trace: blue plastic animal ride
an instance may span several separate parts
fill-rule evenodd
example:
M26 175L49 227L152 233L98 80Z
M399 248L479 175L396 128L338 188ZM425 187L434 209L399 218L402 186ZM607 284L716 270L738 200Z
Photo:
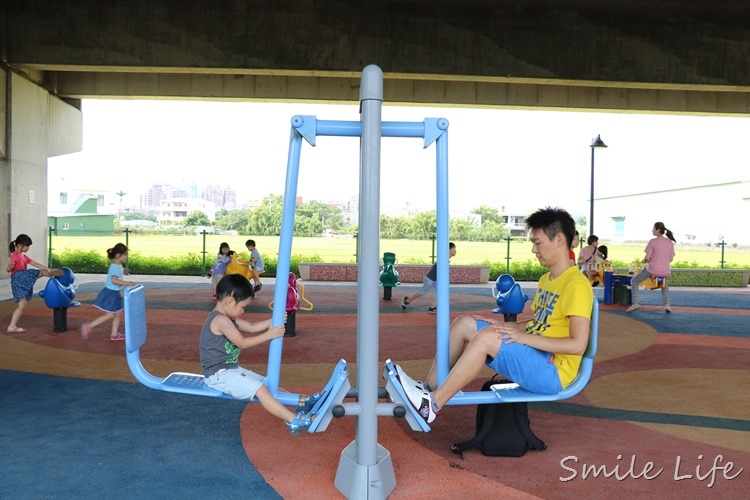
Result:
M522 312L525 304L529 297L522 292L520 284L516 283L513 277L506 274L499 276L493 289L493 295L499 308L493 309L493 313L503 313L505 322L515 322L518 314Z
M44 299L45 303L48 307L53 309L53 332L58 333L67 331L67 308L80 306L80 302L74 301L75 295L75 275L71 269L62 267L63 275L49 278L44 289L38 292L39 296Z

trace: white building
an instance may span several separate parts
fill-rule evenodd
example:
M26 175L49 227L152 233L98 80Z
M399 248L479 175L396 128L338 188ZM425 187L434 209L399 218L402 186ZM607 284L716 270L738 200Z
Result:
M595 199L594 232L602 241L620 242L633 241L646 241L652 238L651 230L655 222L662 222L673 232L679 243L716 243L723 240L728 244L750 245L750 231L746 228L750 217L750 180L744 180L707 185L639 192ZM642 183L636 187L645 187Z
M210 201L198 198L193 198L182 197L178 198L170 198L159 201L159 209L157 219L159 223L169 222L167 223L181 222L192 212L197 210L206 214L210 220L214 220L217 210L215 205Z
M119 197L113 192L109 190L90 188L68 182L64 179L60 179L48 178L47 201L47 210L49 215L61 215L73 213L77 211L79 205L92 198L97 199L97 214L104 215L112 215L116 214L118 209Z

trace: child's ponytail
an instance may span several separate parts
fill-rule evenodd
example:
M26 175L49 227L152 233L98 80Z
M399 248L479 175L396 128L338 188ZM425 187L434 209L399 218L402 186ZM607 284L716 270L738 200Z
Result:
M10 253L15 252L18 246L32 246L32 239L28 235L24 234L19 234L14 241L10 242L8 247Z
M118 243L112 248L107 249L107 255L109 260L114 260L117 256L128 252L128 247L122 243Z

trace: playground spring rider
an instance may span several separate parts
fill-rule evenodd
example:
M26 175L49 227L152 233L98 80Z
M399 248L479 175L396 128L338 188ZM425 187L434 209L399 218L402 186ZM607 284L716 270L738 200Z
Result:
M299 280L295 273L289 271L286 305L287 318L285 326L285 337L292 337L296 336L296 311L303 310L309 311L313 309L313 305L304 296L304 285L298 282ZM273 300L268 306L273 310ZM302 307L303 301L307 306ZM298 288L301 288L301 294L300 292Z
M398 272L395 268L396 261L396 257L395 253L389 252L384 252L383 257L382 272L381 270L379 278L380 285L384 287L383 300L388 301L392 300L392 287L400 285Z
M80 306L80 302L74 301L76 284L74 284L75 276L72 270L68 268L62 268L63 273L61 276L49 278L44 289L38 292L39 296L44 299L46 306L53 309L53 332L60 333L67 331L67 308Z
M522 312L525 304L529 297L523 293L519 284L515 282L514 278L506 273L497 278L493 292L498 308L493 309L493 313L502 313L506 322L515 322L518 314Z
M666 277L660 277L652 275L651 276L642 282L641 281L640 287L650 290L661 289L665 286L667 279ZM637 259L630 271L633 276L637 276L640 271L639 267L640 263Z

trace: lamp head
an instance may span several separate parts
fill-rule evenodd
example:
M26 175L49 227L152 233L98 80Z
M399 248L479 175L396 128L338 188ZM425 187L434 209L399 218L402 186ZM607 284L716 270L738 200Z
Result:
M596 139L593 140L591 145L589 146L592 148L606 148L608 147L601 139L600 135L597 135Z

